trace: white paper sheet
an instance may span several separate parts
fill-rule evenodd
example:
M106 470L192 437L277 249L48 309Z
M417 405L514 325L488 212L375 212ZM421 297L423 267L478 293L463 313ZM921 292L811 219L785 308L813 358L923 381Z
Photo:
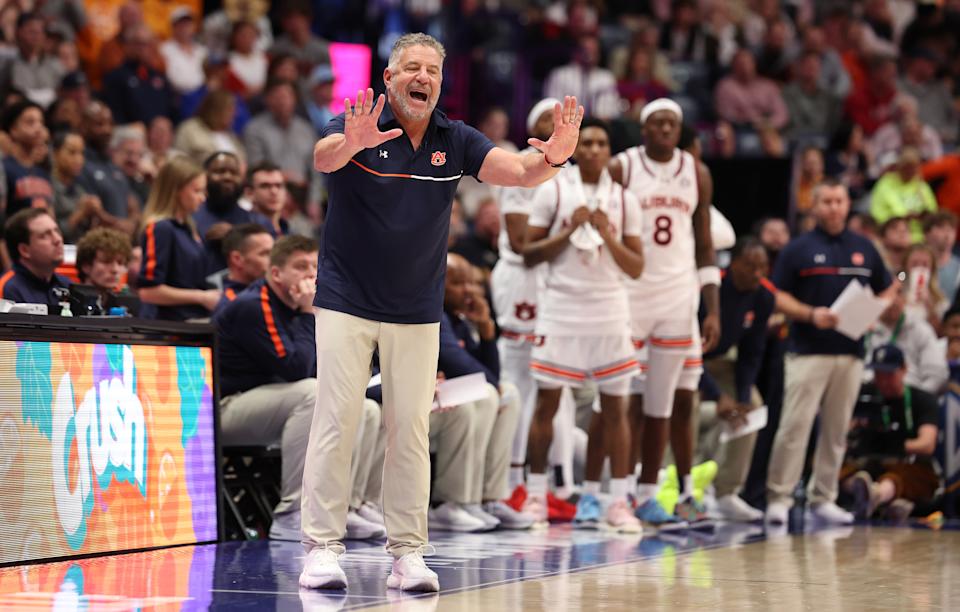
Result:
M726 424L719 437L719 442L722 444L732 440L763 429L767 425L768 419L768 408L764 405L749 412L746 416L746 423L735 429Z
M447 409L487 398L486 376L482 373L475 373L468 375L447 379L437 385L437 406L441 409Z
M855 280L851 281L829 309L837 315L839 320L835 330L854 340L859 340L887 307L889 302L876 296L872 290Z

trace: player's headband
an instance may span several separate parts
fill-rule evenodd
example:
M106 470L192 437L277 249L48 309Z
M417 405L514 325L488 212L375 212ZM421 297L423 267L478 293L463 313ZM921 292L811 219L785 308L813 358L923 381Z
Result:
M640 116L640 123L643 124L654 113L665 110L673 112L677 116L678 120L682 122L683 116L682 110L679 104L668 98L659 98L645 105Z
M529 113L526 121L526 125L528 133L532 132L535 125L543 113L554 108L560 101L554 98L545 98L532 107Z

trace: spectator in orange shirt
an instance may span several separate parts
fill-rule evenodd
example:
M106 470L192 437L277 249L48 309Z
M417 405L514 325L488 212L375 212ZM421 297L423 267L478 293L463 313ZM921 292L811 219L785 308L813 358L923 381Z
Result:
M949 210L960 216L960 154L949 154L923 164L921 169L923 180L932 183L936 186L936 194L938 202L941 208Z

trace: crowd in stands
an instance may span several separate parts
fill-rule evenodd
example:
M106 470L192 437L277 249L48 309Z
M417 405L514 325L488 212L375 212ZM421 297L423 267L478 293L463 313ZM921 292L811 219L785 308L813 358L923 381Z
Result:
M513 149L536 130L524 121L537 100L575 94L590 116L608 122L613 154L640 142L639 111L652 100L669 97L682 105L685 122L701 137L703 161L757 157L789 159L794 167L787 218L766 217L763 201L754 203L755 233L769 272L790 239L816 227L814 190L826 179L839 180L853 199L848 229L872 241L901 290L866 338L866 361L883 360L861 380L873 396L902 402L904 387L935 396L960 388L960 258L955 249L960 211L960 1L893 0L476 0L401 2L327 2L229 3L202 16L191 7L131 1L118 5L114 32L96 27L80 1L8 1L0 9L0 195L4 224L0 292L7 301L46 304L51 315L71 313L62 290L77 282L100 290L99 312L123 303L121 312L168 321L213 321L222 337L225 440L253 443L282 439L285 456L280 516L296 514L313 389L302 383L315 365L311 284L325 208L324 176L313 169L313 146L330 118L336 74L328 41L363 43L372 48L372 85L378 92L390 45L402 32L421 30L435 35L448 48L441 108L477 127L497 145ZM453 529L530 524L504 504L508 430L516 429L516 402L508 385L499 385L489 281L503 231L498 191L466 178L454 203L449 245L454 254L448 270L446 375L484 372L491 396L460 412L436 413L431 442L444 467L436 472L432 522ZM772 420L760 437L741 497L762 508L766 468L783 394L783 362L790 320L772 312L763 339L767 356L756 382ZM842 489L860 501L861 515L901 499L921 505L937 492L925 471L872 469L876 483L848 457ZM382 536L377 500L378 419L365 415L366 438L357 453L349 528L359 537ZM266 428L243 407L265 405L281 410ZM277 521L277 538L298 532L299 514ZM913 452L931 456L930 430L922 428ZM484 420L488 403L502 406L497 418ZM924 402L923 426L934 423Z

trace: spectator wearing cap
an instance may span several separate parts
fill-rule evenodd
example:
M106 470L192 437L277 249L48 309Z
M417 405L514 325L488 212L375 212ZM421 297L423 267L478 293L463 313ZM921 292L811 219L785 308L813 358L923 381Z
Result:
M326 125L335 115L330 108L333 98L333 91L335 78L332 69L326 65L318 65L311 73L307 81L307 89L309 96L306 103L306 110L317 134L319 134Z
M104 77L103 98L113 112L115 120L121 124L139 122L146 125L156 116L174 117L174 93L164 73L155 69L150 63L150 47L153 42L152 34L145 24L140 23L121 33L123 44L123 63Z
M896 345L885 345L874 350L870 367L874 372L874 384L879 396L875 402L861 403L854 415L850 433L850 453L841 475L844 488L854 495L854 511L858 519L870 519L880 510L894 524L904 524L917 504L930 502L941 484L932 462L939 432L940 413L936 398L908 381L909 366L903 353Z
M904 217L910 220L911 235L913 242L921 242L923 238L923 219L929 214L937 211L937 201L932 189L922 178L920 171L920 156L915 148L904 148L901 153L896 166L882 176L875 186L871 194L870 213L878 223L883 223L889 219L897 217Z
M4 237L13 265L0 279L0 297L19 303L43 304L48 306L48 314L60 314L59 299L55 290L69 288L70 281L66 278L56 274L55 269L63 262L63 239L52 213L45 208L27 208L8 218L4 230Z
M9 138L9 150L2 163L6 179L6 192L7 196L6 211L7 215L11 215L24 208L43 207L53 210L53 191L49 175L37 162L37 153L44 145L48 134L43 122L43 112L39 105L30 101L20 101L9 106L2 115L2 129Z
M207 54L206 48L195 40L197 28L193 10L185 6L179 6L170 13L172 37L160 45L160 52L164 59L166 68L166 76L175 92L182 94L196 90L204 84L205 78L203 67Z
M898 83L898 88L901 92L911 95L918 103L918 118L922 123L935 129L944 143L951 144L957 142L958 130L958 117L950 89L945 82L936 78L940 60L935 53L924 47L918 47L911 52L906 61L905 69Z
M311 30L312 12L309 1L301 0L290 0L280 9L280 24L283 31L269 52L270 57L279 54L291 54L297 61L301 74L305 74L310 68L322 64L330 65L329 45L326 41L314 35Z
M69 99L75 101L80 109L86 108L92 99L91 94L90 85L85 73L79 70L67 73L60 82L57 94L58 100L63 99Z
M768 501L766 518L769 523L785 525L796 487L801 478L807 446L814 420L819 413L820 426L808 496L814 515L820 520L832 524L850 524L854 518L836 505L838 476L845 450L848 425L858 395L863 367L863 344L836 331L838 318L829 308L851 281L860 283L876 293L891 293L891 277L875 248L868 240L849 231L845 227L850 207L848 191L842 184L828 180L815 189L813 213L818 227L792 240L777 259L772 281L777 288L776 307L793 321L786 360L784 405L769 464L767 479Z
M289 81L273 80L267 84L264 96L266 109L251 120L243 134L249 163L255 165L265 161L270 161L278 165L284 172L287 181L300 185L305 185L318 173L313 172L313 152L316 136L313 126L306 120L296 114L297 96L295 85Z
M103 211L99 223L133 235L140 210L136 197L133 193L122 170L113 163L110 147L114 130L113 113L103 102L95 101L88 104L83 112L82 133L86 145L84 167L80 177L79 184L85 191L98 197L102 204Z
M234 24L229 41L229 65L230 73L242 88L238 93L245 97L257 96L262 90L267 80L268 59L264 50L257 47L258 33L257 26L248 21L240 21Z
M197 110L196 115L185 121L176 129L173 147L189 156L197 163L203 163L216 151L225 151L231 153L241 159L245 158L244 147L232 129L236 115L237 104L235 94L223 89L208 92Z
M15 89L24 93L27 98L45 108L55 99L57 88L65 72L59 58L46 54L46 36L42 17L36 13L22 13L16 21L16 38L17 54L7 66L3 81L5 87Z

